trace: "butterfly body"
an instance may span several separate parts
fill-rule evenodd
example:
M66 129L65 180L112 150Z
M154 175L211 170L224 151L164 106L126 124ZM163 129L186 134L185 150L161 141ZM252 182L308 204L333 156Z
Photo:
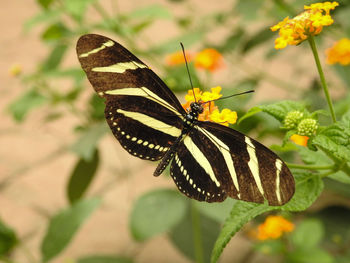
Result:
M106 120L116 138L125 150L131 154L142 159L153 161L160 161L153 175L159 176L170 163L170 175L179 190L188 197L201 201L212 202L220 202L225 200L228 196L240 200L261 203L267 200L270 205L281 205L289 201L294 193L294 179L285 163L273 152L258 142L247 136L230 128L216 123L199 121L198 116L203 111L202 102L194 102L186 112L176 97L160 78L140 60L118 43L104 36L89 34L81 37L77 44L77 52L79 60L91 83L98 95L105 99L106 106L105 111Z

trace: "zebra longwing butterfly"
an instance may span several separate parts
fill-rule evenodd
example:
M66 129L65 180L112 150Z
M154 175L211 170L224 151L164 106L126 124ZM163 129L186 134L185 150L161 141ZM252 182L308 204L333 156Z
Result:
M270 205L282 205L289 201L294 193L294 179L286 164L274 153L263 145L249 137L228 127L212 122L198 121L198 115L202 109L201 102L192 103L190 111L185 111L174 94L154 72L140 60L120 44L104 36L94 34L82 35L77 43L77 50L78 58L90 82L99 96L105 98L105 117L114 135L120 143L129 153L142 159L154 161L161 160L153 175L159 176L170 162L170 174L178 188L181 192L189 197L200 201L213 202L221 202L228 197L251 202L262 203L267 200Z

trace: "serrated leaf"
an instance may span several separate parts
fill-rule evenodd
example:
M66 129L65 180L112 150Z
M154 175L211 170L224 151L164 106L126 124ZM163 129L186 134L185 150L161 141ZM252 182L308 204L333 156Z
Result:
M263 213L274 210L291 211L302 211L308 208L317 198L323 190L323 183L319 176L311 173L303 172L305 173L294 173L294 176L296 184L296 192L290 201L286 204L282 206L269 206L266 204L257 204L240 201L236 201L233 206L230 215L226 220L217 240L212 253L211 262L217 262L224 248L230 240L242 227L242 226L255 217Z
M92 256L88 256L81 258L80 257L77 261L77 263L132 263L133 261L132 259L121 256L105 255L94 255Z
M47 262L52 259L64 250L83 223L91 214L97 207L100 202L98 199L91 199L87 200L83 200L76 203L70 207L60 212L54 216L50 220L49 225L44 238L41 244L41 253L43 262Z
M42 95L35 90L36 89L32 89L23 94L10 104L8 108L10 112L13 116L15 120L19 122L24 120L24 119L29 112L33 109L40 106L46 102L47 98Z
M297 225L295 230L292 232L291 237L294 246L303 249L308 250L317 247L318 245L322 240L324 235L324 228L320 220L316 219L306 219Z
M262 111L262 109L258 107L254 107L252 108L245 114L241 117L239 118L238 123L239 124L244 120Z
M79 156L87 161L91 160L93 157L96 146L100 138L108 131L108 126L107 128L106 124L101 122L93 125L89 127L85 130L83 132L77 141L71 146L71 150L72 150L79 155Z
M14 248L18 241L15 231L7 225L0 219L0 258L1 260L1 256L8 255L13 248Z
M220 230L220 226L218 222L206 216L198 211L194 211L197 215L194 216L198 217L197 226L201 235L200 239L196 240L194 233L195 231L193 227L193 210L188 209L186 214L182 221L181 221L173 228L172 228L170 234L169 232L170 239L177 249L182 252L185 256L194 261L196 260L196 254L194 242L201 242L200 247L201 245L202 250L203 262L209 262L212 249L214 245L216 239ZM192 202L198 202L190 200ZM196 205L192 203L191 205Z
M284 101L279 102L272 104L262 105L258 106L261 110L267 113L275 118L281 122L283 122L284 119L288 112L297 110L302 112L306 114L308 114L303 103L295 101L290 101L286 100Z
M290 211L294 212L298 211L302 211L306 209L312 205L323 191L324 185L322 179L316 174L309 172L303 172L297 171L299 172L292 171L295 180L295 184L296 190L292 198L289 202L279 208L284 211Z
M129 221L130 230L134 238L139 241L143 241L155 235L168 231L173 227L184 217L186 210L186 200L176 191L165 189L159 189L161 190L152 191L141 196L136 202L133 207Z
M91 160L87 161L84 159L79 159L69 179L67 190L67 196L70 203L72 204L81 198L89 186L93 179L96 173L97 168L99 163L99 157L98 150L96 149Z
M233 206L230 215L226 220L217 239L213 249L211 258L211 262L217 262L224 248L231 239L242 227L246 223L258 215L268 211L274 210L275 208L271 206L245 202L241 201L237 201Z
M316 135L313 139L313 144L320 148L325 152L334 156L339 159L349 162L350 162L350 152L349 145L343 145L339 143L344 142L343 139L347 140L340 134L332 134L335 136L331 137L328 137L328 136L321 133L321 134Z

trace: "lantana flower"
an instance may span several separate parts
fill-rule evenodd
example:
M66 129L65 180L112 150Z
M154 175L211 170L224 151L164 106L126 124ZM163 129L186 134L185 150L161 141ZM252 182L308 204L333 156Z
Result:
M309 139L309 137L304 135L294 134L290 137L290 140L294 142L296 144L301 146L305 146L306 148L307 144L307 143Z
M291 19L287 17L282 21L275 25L270 28L273 32L279 30L279 37L275 41L275 49L282 49L289 45L297 45L308 38L309 35L318 35L322 30L324 26L329 26L334 22L330 14L330 10L336 9L334 8L339 5L337 2L325 2L323 3L316 3L309 6L304 6L305 11L295 17Z
M237 113L228 109L224 109L220 112L214 101L222 96L220 93L222 88L218 86L210 89L211 91L202 92L199 88L194 88L194 92L191 90L189 90L185 97L186 102L182 105L185 110L189 109L191 103L197 101L201 101L204 111L198 116L198 120L203 121L210 121L218 123L227 126L236 122L237 118Z
M179 51L168 55L166 58L166 63L171 66L173 66L180 65L185 63L184 55L183 55L182 51ZM194 55L190 52L186 51L186 58L188 62L192 61L194 57Z
M350 39L344 38L337 42L330 48L326 50L327 58L327 63L332 64L339 63L345 66L350 64Z
M199 69L204 69L212 72L217 70L223 67L224 66L223 59L222 55L216 50L211 48L207 48L198 53L195 57L195 67Z
M260 240L277 239L279 238L285 233L293 231L294 227L294 224L281 216L271 215L266 218L264 223L260 224L257 229L256 238Z

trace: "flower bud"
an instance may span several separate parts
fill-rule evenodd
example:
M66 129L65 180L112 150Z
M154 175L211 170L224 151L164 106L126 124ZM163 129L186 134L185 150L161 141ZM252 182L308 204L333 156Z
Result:
M284 120L284 127L288 129L292 129L297 127L298 123L300 122L303 117L303 113L299 111L290 111L286 116Z
M316 131L318 127L317 121L315 119L308 118L301 120L299 124L298 123L297 132L300 135L309 136L313 135Z

